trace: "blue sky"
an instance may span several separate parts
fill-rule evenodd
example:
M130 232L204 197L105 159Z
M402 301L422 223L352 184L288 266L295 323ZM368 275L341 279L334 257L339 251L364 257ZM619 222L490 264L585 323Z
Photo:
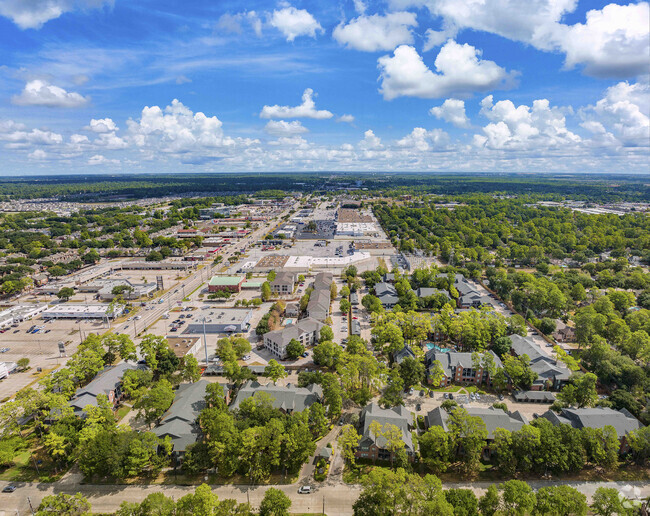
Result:
M104 0L0 0L0 175L88 173L323 170L649 172L650 90L650 19L648 2L547 0L410 0L318 2L314 1L279 2Z

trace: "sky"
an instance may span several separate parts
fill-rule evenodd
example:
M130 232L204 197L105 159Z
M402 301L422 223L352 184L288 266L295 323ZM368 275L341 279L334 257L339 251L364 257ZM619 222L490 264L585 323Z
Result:
M91 173L342 171L650 173L650 7L648 1L554 0L353 0L272 2L209 0L0 0L0 176Z

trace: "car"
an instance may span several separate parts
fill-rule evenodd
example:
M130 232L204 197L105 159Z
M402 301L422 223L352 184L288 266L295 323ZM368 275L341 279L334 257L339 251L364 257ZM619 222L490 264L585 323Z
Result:
M298 490L298 494L309 494L313 491L312 490L311 486L301 486Z
M504 400L504 395L502 394L499 395L499 400Z
M308 356L310 354L306 351L300 355L304 358Z
M474 393L470 393L469 398L471 399L469 400L473 400L475 399L475 395Z
M48 333L52 330L48 329L47 330L46 329L44 333Z
M475 395L475 399L478 401L482 400L481 399L481 397L478 393Z
M18 488L14 485L10 484L6 486L5 486L2 491L4 493L12 493Z
M429 392L429 397L433 399L434 397L434 392L432 391Z
M338 426L343 426L344 424L344 419L345 418L341 417L338 422Z
M454 398L453 393L449 393L449 399L453 400Z
M177 327L173 327L169 330L172 332L177 332L178 330L178 328Z
M421 390L419 394L420 396L424 396L425 395L425 391L423 390Z
M410 388L408 392L409 392L410 395L413 395L415 391L414 390L413 388Z
M20 332L20 331L21 330L17 329L13 331L14 334Z
M421 409L421 405L422 404L418 403L416 405L416 411L420 411Z
M449 399L449 393L444 393L444 399Z

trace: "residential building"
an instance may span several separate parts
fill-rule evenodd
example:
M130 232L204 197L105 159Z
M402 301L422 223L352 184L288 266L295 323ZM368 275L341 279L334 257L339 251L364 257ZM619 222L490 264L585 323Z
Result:
M487 438L488 442L494 440L494 432L497 428L501 428L513 432L519 431L525 425L529 423L528 419L518 411L514 412L507 412L495 407L484 408L472 407L463 407L471 417L479 417L485 424L488 433ZM428 429L433 426L441 426L446 432L449 430L448 423L450 413L440 407L438 407L425 415L425 425Z
M106 395L109 402L114 407L122 400L123 394L121 387L124 373L129 370L145 369L145 366L133 363L123 362L113 366L109 366L95 376L93 380L84 387L78 389L69 403L75 414L81 415L88 406L98 406L97 397L101 394Z
M387 309L391 309L399 303L399 298L397 292L395 288L392 284L384 282L376 283L374 287L376 297L379 299L383 307Z
M541 415L548 420L554 425L566 424L576 428L594 428L601 429L607 426L612 426L616 431L618 437L621 442L622 451L626 450L626 436L631 432L645 426L626 409L616 410L606 407L595 407L591 408L562 408L559 414L550 410Z
M287 303L285 309L285 316L288 317L298 317L300 314L300 307L298 303L292 302L294 303Z
M241 292L243 284L245 280L245 276L213 276L210 281L208 287L209 292L213 293L221 291L229 291L235 293Z
M270 284L271 290L273 294L280 295L287 295L292 294L295 286L295 277L294 273L285 271L281 271L276 274L275 278Z
M415 359L416 358L414 353L410 347L405 345L402 349L398 351L393 353L393 361L398 364L401 364L404 359L409 358Z
M576 335L575 328L567 326L563 326L565 327L559 329L553 333L553 336L557 342L574 342L576 339Z
M553 403L556 399L555 395L551 392L547 391L521 391L514 394L514 397L517 402L540 403Z
M307 308L307 315L312 318L316 319L320 321L324 321L330 316L330 306L331 302L330 287L333 281L333 274L324 272L316 275L316 276L312 285L313 289L311 293Z
M378 404L373 402L365 407L361 412L359 421L361 436L355 456L358 458L387 461L394 457L394 453L387 449L387 439L382 435L375 435L371 430L371 425L373 421L379 422L384 432L388 425L394 425L401 431L406 453L411 461L414 456L414 447L411 433L414 425L414 414L402 406L385 409L381 408Z
M511 351L518 356L527 355L530 360L530 367L538 376L531 387L532 390L560 390L568 381L572 373L563 363L545 353L535 341L529 337L524 337L514 334L509 336L512 344Z
M160 438L170 437L173 446L172 453L175 459L181 459L190 445L194 444L199 438L201 434L201 430L197 420L200 413L206 406L205 398L208 382L204 380L189 384L180 384L176 392L174 402L163 416L159 425L152 431Z
M435 288L421 287L415 291L418 298L425 298L437 295L441 295L445 296L449 300L451 300L449 293L445 290Z
M283 412L289 414L296 412L301 412L309 408L312 404L321 402L323 394L320 385L316 384L311 384L307 387L298 387L292 384L283 385L275 385L271 383L263 385L258 382L253 380L248 380L239 390L230 408L233 409L238 409L242 401L253 396L259 392L264 392L273 398L273 407L279 409Z
M451 384L480 385L484 384L491 385L491 379L488 371L483 369L479 364L478 368L474 362L473 353L457 352L452 351L444 352L437 351L435 348L427 352L425 356L425 363L427 367L427 375L431 383L431 377L429 373L434 361L439 361L444 372L444 376L439 386L446 386ZM496 369L503 367L501 360L493 351L486 352L491 356ZM484 355L480 355L482 361Z
M286 348L293 338L298 341L305 347L312 346L318 342L321 328L325 326L322 322L311 317L308 317L299 321L295 324L288 325L281 329L269 332L264 335L264 345L269 351L282 360L287 357Z

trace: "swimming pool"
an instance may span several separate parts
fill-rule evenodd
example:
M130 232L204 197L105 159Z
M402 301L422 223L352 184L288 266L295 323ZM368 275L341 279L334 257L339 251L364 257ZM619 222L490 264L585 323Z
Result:
M283 323L286 327L288 325L294 324L294 320L292 319L285 319Z
M451 349L441 347L435 343L429 342L430 343L425 343L425 346L427 350L431 350L433 349L438 352L445 353L451 351Z

